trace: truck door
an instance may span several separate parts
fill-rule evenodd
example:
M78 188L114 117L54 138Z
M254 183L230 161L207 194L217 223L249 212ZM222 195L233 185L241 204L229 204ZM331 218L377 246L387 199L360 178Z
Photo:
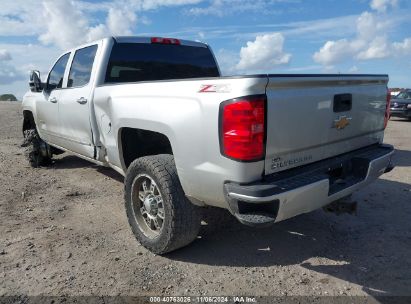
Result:
M94 61L98 47L97 45L91 45L75 51L71 64L67 82L67 88L61 92L59 100L59 113L61 134L65 141L64 146L69 150L94 159L94 150L93 137L90 118L91 108L91 102L93 90L93 86L91 77L93 68Z
M60 145L59 129L60 127L58 101L62 91L63 81L67 64L71 53L66 53L58 59L48 75L46 85L43 91L36 96L37 127L41 137L48 142L53 144Z

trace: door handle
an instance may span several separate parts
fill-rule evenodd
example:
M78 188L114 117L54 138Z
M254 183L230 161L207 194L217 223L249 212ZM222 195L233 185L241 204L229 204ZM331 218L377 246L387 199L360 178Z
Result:
M52 97L52 99L51 97L49 101L53 103L57 103L57 101L58 101L56 97Z
M86 104L87 103L87 99L83 97L82 97L78 99L77 98L77 102L80 104Z

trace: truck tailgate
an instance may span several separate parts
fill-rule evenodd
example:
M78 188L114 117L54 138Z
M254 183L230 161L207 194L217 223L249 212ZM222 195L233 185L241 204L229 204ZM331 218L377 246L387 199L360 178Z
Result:
M324 159L367 146L383 140L384 120L387 101L387 89L388 75L381 75L270 75L266 91L267 99L267 130L265 168L265 175L270 174Z

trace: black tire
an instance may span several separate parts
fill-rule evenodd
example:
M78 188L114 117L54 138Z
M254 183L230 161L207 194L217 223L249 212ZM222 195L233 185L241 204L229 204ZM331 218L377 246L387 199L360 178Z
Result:
M196 239L201 225L201 214L202 208L194 205L187 199L184 193L179 180L176 169L173 156L166 154L161 155L149 156L137 159L131 163L127 171L125 181L125 206L128 220L132 230L136 238L142 245L155 254L164 254L185 246L189 244ZM141 220L141 215L137 215L136 215L144 206L143 200L139 197L141 193L147 193L142 191L138 182L142 176L153 180L159 194L162 198L161 203L164 216L161 227L156 236L147 235L147 229L148 225L144 227L145 222Z
M43 166L47 166L51 164L51 157L49 152L48 155L44 155L41 151L41 144L48 148L48 146L39 136L36 129L28 129L23 132L24 136L24 143L20 146L24 147L24 153L31 166L35 168Z

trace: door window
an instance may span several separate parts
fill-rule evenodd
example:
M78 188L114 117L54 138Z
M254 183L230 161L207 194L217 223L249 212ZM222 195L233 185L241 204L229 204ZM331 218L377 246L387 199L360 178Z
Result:
M68 53L64 55L55 63L49 75L47 83L47 91L51 91L57 88L62 88L62 86L65 70L69 57L70 53Z
M80 87L85 85L89 82L91 74L93 64L97 49L97 45L93 45L76 51L72 64L69 75L68 83L67 87Z

